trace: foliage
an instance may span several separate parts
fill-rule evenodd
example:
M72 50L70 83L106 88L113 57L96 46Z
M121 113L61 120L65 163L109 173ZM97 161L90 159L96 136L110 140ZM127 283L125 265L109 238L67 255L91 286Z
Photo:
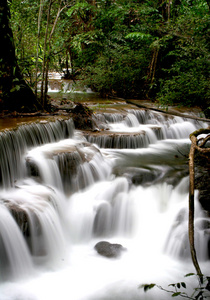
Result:
M205 110L210 106L209 99L209 31L210 25L209 2L204 0L163 1L147 0L141 1L131 0L127 1L121 0L65 0L46 1L24 0L13 0L10 6L12 18L12 27L15 41L16 53L21 70L32 86L36 86L35 74L38 65L38 74L42 73L44 64L48 65L47 69L61 72L65 71L69 78L83 79L94 90L105 96L117 96L127 98L145 98L158 101L164 105L199 105ZM39 38L37 31L38 14L41 7L42 14ZM50 19L46 20L50 6ZM58 20L55 18L60 10ZM36 53L38 44L38 59ZM45 29L49 26L48 33Z
M28 81L33 85L33 72L35 68L35 64L36 56L35 58L36 50L36 33L37 27L36 27L38 11L38 7L37 3L27 0L25 1L13 1L10 6L11 16L11 23L13 31L14 39L15 43L16 55L17 60L23 74Z
M32 91L27 84L24 79L20 71L17 61L15 53L14 40L13 35L10 24L10 12L8 2L5 0L0 2L0 27L1 25L0 38L3 45L0 50L0 99L1 97L0 106L0 110L6 110L13 111L11 110L22 111L30 111L35 109L37 104L34 96Z
M186 4L180 7L180 14L173 23L173 28L169 27L171 39L170 43L165 43L164 46L170 51L164 52L166 51L162 46L162 49L164 56L161 63L162 67L159 80L160 86L157 96L163 104L199 105L204 108L208 106L208 102L210 98L209 85L209 69L210 65L209 46L209 30L210 20L208 12L208 8L204 1L193 1L193 7Z
M93 65L89 65L87 69L87 73L85 81L87 85L91 86L92 90L99 91L102 96L107 96L109 95L127 98L132 96L134 97L138 95L140 98L142 95L142 91L140 87L144 85L144 75L146 71L147 66L144 62L143 55L145 54L141 53L136 54L134 50L130 49L129 53L125 51L120 52L113 49L111 53L113 53L110 58L108 55L99 56Z
M187 294L187 285L184 281L182 282L174 283L167 285L173 289L171 289L163 288L163 287L153 283L151 284L143 284L139 286L139 288L143 288L145 293L155 287L159 288L159 289L171 294L171 297L176 297L194 300L198 300L209 299L210 293L210 277L208 276L204 276L203 278L203 282L201 283L198 277L198 286L194 288L192 294L190 295ZM185 275L185 277L196 276L194 273L190 273Z
M140 27L138 22L140 15L137 5L131 2L125 4L121 1L106 3L105 9L100 9L105 5L101 2L99 7L95 10L95 15L92 24L93 30L101 33L96 40L88 47L90 52L87 51L87 47L83 47L82 58L79 63L85 65L82 79L85 79L86 84L90 86L93 90L98 91L101 95L106 96L112 95L122 97L142 97L145 83L144 79L150 59L150 50L146 49L145 45L145 41L151 42L153 38L149 33L139 31ZM138 32L133 32L136 26ZM92 37L91 31L88 35ZM87 45L87 40L83 43ZM142 48L138 48L141 44ZM93 49L92 53L89 49Z

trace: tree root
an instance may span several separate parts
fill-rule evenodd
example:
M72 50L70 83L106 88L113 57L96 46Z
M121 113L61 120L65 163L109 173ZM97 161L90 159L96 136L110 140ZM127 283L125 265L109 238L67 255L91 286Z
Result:
M196 253L194 242L194 192L195 186L194 181L195 177L194 164L194 159L196 151L198 151L199 155L201 155L209 159L210 149L209 147L204 148L204 147L209 139L210 141L210 127L209 127L205 129L200 129L194 132L190 135L191 145L189 156L189 175L190 179L189 186L189 217L188 230L190 246L191 255L194 266L199 277L201 284L203 281L203 275L200 268L197 258ZM208 135L204 138L197 139L197 137L201 134L206 134Z

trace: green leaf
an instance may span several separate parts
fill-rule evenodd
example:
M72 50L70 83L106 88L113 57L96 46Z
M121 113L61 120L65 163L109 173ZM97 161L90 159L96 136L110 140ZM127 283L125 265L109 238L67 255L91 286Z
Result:
M141 32L132 32L128 34L124 37L127 39L129 39L137 41L143 40L144 41L151 41L153 39L152 35L143 33Z
M189 273L185 275L185 277L194 276L196 274L194 273Z
M170 284L168 286L176 287L175 286L177 285L175 284Z
M185 288L186 288L186 286L185 282L181 282L182 287Z
M17 85L11 89L10 90L11 94L12 93L16 91L19 91L21 87L20 85Z
M92 8L94 8L91 5L86 2L80 2L78 3L77 3L70 8L66 11L66 13L70 18L73 14L74 15L78 14L78 12L82 12L84 13L88 11Z
M172 293L172 297L176 297L180 295L181 293L182 292L177 292L173 294Z
M139 286L139 288L143 288L144 289L144 293L145 292L151 289L157 285L155 284L151 283L153 284L143 284Z

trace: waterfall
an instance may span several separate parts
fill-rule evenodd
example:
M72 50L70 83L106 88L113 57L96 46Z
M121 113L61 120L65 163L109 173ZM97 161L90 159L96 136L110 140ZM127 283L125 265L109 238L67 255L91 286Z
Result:
M168 237L166 241L166 247L165 251L169 253L174 257L178 257L182 259L190 259L189 255L190 249L189 241L188 236L188 211L186 207L182 207L178 213L175 218L173 226L170 231ZM207 217L207 213L201 208L201 206L197 200L195 208L195 222L194 226L195 242L195 246L197 254L199 261L205 261L210 258L209 253L210 234L209 236L210 219Z
M99 180L105 179L111 171L108 163L103 158L97 148L91 145L75 139L66 139L57 143L47 144L33 149L27 153L26 159L31 170L31 173L36 173L35 175L45 184L55 187L66 192L72 193L88 186Z
M208 125L195 121L188 121L179 117L170 117L139 109L129 109L119 113L102 113L93 115L101 131L89 133L75 130L71 119L47 123L38 123L21 126L14 130L0 132L0 296L0 300L58 300L111 300L168 299L168 294L158 289L145 293L137 287L143 283L156 283L166 288L170 283L185 281L183 275L195 271L190 256L187 227L188 217L188 157L190 146L189 134L196 129ZM196 191L195 235L197 252L202 271L207 275L209 269L210 219L200 205ZM94 247L100 240L122 245L123 250L117 258L108 258L99 254ZM186 292L191 295L197 281L186 278L187 287Z
M19 276L27 276L32 270L32 260L29 253L28 249L25 244L24 239L19 228L17 226L8 209L4 206L0 204L0 225L1 229L0 234L0 267L1 271L0 276L0 280L3 280L12 278L16 278Z
M158 140L173 139L184 139L188 138L190 134L198 128L207 126L203 122L193 121L195 120L188 121L184 120L180 117L165 117L160 114L154 112L154 113L143 110L129 110L127 115L119 117L119 114L109 114L107 113L95 115L95 119L101 122L99 127L102 127L105 131L99 134L86 134L85 136L88 141L97 145L101 148L133 149L140 148L146 148L151 144L155 144Z
M21 230L23 235L21 238L25 237L25 246L22 240L22 249L24 248L31 252L32 257L38 257L45 258L46 262L52 260L58 256L62 255L64 246L64 236L61 223L64 218L65 202L60 194L54 190L38 184L31 180L29 180L18 186L18 188L5 191L1 193L1 199L14 218L13 223L13 227L14 235L17 235L18 230ZM13 252L19 256L23 255L23 259L27 262L29 256L26 255L26 250L20 250L24 254L16 253L16 242L11 240L10 248L14 247ZM18 237L11 236L14 240ZM20 276L17 269L17 275ZM15 225L14 219L16 223Z
M0 185L6 188L14 185L15 181L22 177L26 176L26 170L23 158L24 153L29 149L36 146L61 140L72 136L74 128L72 120L60 121L46 123L34 123L27 125L23 125L19 126L16 130L12 131L6 131L0 132L0 150L1 154L0 159Z

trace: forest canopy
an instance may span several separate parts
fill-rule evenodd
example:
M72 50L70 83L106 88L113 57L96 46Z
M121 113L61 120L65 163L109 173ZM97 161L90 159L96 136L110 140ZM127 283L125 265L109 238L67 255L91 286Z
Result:
M83 80L85 84L105 97L120 97L125 98L148 99L158 101L163 105L183 105L190 106L199 105L209 118L209 101L210 97L209 84L210 17L209 13L210 7L209 1L201 0L148 0L142 1L132 0L128 1L120 0L70 0L12 0L9 6L11 15L10 22L14 38L15 50L18 65L24 77L37 95L37 83L41 82L41 99L43 107L46 102L48 71L65 72L66 78Z

